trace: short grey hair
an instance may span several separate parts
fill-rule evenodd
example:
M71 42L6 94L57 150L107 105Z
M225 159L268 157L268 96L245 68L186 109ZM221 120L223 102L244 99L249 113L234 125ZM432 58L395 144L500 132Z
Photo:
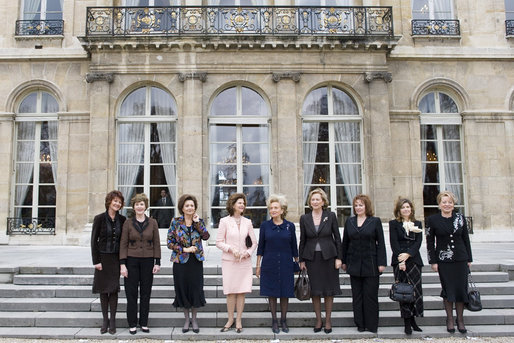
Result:
M267 206L269 210L270 205L275 202L279 203L283 212L281 216L282 219L286 219L285 218L287 214L288 205L287 200L285 196L280 194L274 194L270 195L267 201Z

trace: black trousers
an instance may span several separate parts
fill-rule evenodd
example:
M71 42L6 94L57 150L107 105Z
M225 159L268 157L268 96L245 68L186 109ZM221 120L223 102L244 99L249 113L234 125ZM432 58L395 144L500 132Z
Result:
M366 277L350 276L352 295L352 300L354 319L355 324L359 328L365 328L372 332L376 332L378 328L379 312L378 294L379 286L379 276Z
M138 322L138 317L137 313L138 305L138 288L140 293L139 322L139 326L148 326L149 306L150 304L151 290L153 282L153 276L154 258L144 258L128 257L127 262L128 278L124 278L124 283L127 302L127 319L129 327L136 327Z

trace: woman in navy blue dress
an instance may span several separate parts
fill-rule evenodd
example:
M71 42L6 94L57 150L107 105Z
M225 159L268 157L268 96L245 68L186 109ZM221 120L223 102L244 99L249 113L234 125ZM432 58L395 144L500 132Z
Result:
M260 295L268 297L272 318L272 331L279 334L279 327L276 314L277 306L277 298L280 298L281 316L281 325L282 331L287 333L289 330L286 320L288 305L288 298L294 297L294 278L295 266L298 261L298 253L295 229L295 225L285 219L287 211L287 202L284 196L278 195L271 195L268 201L268 208L271 219L262 223L260 227L260 233L257 253L256 276L260 278Z

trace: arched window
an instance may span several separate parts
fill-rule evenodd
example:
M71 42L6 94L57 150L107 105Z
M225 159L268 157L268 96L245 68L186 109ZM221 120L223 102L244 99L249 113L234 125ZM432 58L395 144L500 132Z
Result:
M456 103L448 94L438 91L427 93L421 100L418 107L421 112L421 139L424 215L425 217L438 212L436 197L439 192L445 190L453 192L457 196L459 203L455 207L464 214L465 203L463 173L462 165L461 124L462 120Z
M49 93L42 90L38 90L25 96L18 107L15 120L16 133L14 182L13 207L13 217L22 218L23 222L34 223L33 218L37 218L38 225L44 222L43 226L55 228L57 163L57 131L58 127L57 114L59 107L55 98Z
M227 215L225 208L227 200L232 193L241 192L247 196L247 209L244 214L252 220L254 227L259 227L262 221L266 220L267 211L266 202L269 195L270 182L269 125L269 109L267 104L259 93L249 88L242 86L236 86L224 90L216 96L211 106L209 120L210 159L210 214L211 226L216 228L221 217Z
M177 108L175 101L171 95L162 89L150 86L146 86L137 89L130 93L123 101L120 108L118 118L117 184L119 190L124 194L126 201L125 206L129 206L131 198L137 193L143 192L149 196L150 201L151 215L158 220L160 227L168 227L173 216L176 203L176 133ZM162 197L170 199L167 203L163 203ZM163 219L159 220L161 215Z
M331 210L337 213L340 226L343 226L345 218L351 215L352 201L354 196L362 192L361 125L361 118L357 105L350 95L339 89L329 85L315 89L307 96L302 108L304 188L303 197L306 210L308 210L307 198L310 190L319 187L324 190L329 198Z

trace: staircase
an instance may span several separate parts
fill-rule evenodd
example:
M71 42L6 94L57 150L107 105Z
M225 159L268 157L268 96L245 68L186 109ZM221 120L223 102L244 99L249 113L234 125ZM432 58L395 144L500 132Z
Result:
M133 336L128 333L125 313L126 301L122 286L118 308L116 339L145 338L182 340L279 339L307 339L318 340L325 339L374 338L404 338L403 321L399 315L398 304L388 299L388 292L393 279L391 266L382 276L379 294L380 310L380 324L378 334L356 332L352 318L350 280L346 273L340 276L343 295L335 298L333 317L333 333L313 333L314 319L311 302L290 299L288 320L291 332L274 335L270 328L270 316L265 298L259 296L258 278L254 278L253 292L247 296L243 322L244 331L238 335L234 330L224 333L218 331L226 321L226 307L222 289L221 271L219 267L207 265L204 269L207 304L199 313L200 333L182 333L183 313L172 307L174 293L171 267L165 267L155 276L151 302L149 327L152 331L148 334L140 332ZM115 337L108 334L100 335L101 315L99 298L91 293L92 267L20 267L0 269L0 307L0 337L94 339ZM469 336L514 336L514 282L501 264L477 264L472 267L474 280L481 293L484 309L480 312L465 311L465 321ZM425 316L416 320L423 329L423 333L414 333L411 337L448 337L445 326L445 315L442 305L438 275L432 272L429 267L424 267L423 274ZM453 336L464 336L457 332Z

